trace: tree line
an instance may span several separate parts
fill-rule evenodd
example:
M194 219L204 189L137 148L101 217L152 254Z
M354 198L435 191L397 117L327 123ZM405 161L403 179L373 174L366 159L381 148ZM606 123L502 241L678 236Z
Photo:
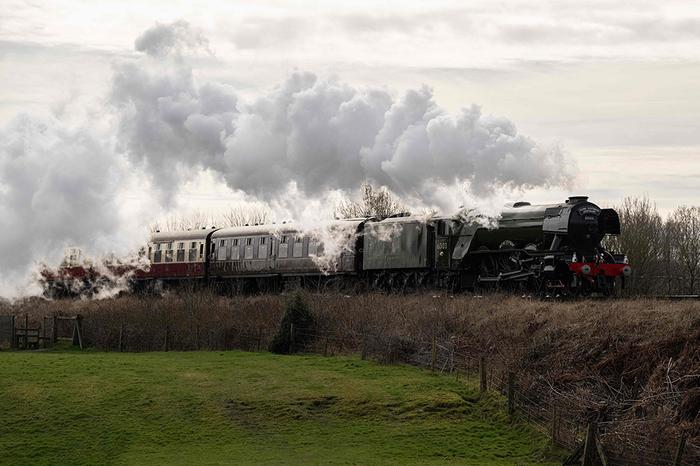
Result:
M679 206L665 218L659 212L655 203L646 197L631 197L623 200L620 205L615 207L620 217L621 225L621 235L606 237L605 246L610 250L626 254L634 272L627 280L626 287L629 294L699 294L698 280L700 272L700 206Z

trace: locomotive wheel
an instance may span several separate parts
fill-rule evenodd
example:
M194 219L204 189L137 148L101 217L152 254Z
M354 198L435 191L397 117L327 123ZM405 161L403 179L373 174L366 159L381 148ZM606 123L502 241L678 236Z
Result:
M383 272L379 272L374 275L370 288L374 290L379 290L382 288L383 280Z
M485 255L480 258L477 268L477 277L474 282L474 291L478 293L487 293L492 292L498 288L498 282L481 282L478 278L494 278L498 276L498 263L492 255Z
M483 277L494 277L498 276L499 267L497 262L493 255L486 255L482 257L479 263L479 275Z

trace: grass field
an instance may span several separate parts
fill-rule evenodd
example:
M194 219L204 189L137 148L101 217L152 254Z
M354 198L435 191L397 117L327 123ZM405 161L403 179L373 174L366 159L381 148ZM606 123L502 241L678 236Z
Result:
M452 378L404 366L386 366L351 358L325 358L318 356L278 356L265 353L223 352L153 353L131 354L68 351L37 353L4 353L0 355L0 463L23 464L75 464L122 463L137 464L308 463L399 464L453 463L464 464L541 464L557 459L549 454L546 438L525 425L509 423L503 409L503 400L491 394L479 399L476 389Z

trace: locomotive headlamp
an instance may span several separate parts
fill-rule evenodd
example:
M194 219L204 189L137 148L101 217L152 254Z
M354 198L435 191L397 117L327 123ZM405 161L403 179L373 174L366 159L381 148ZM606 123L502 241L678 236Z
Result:
M590 275L591 271L591 269L590 265L586 264L584 264L581 268L581 272L586 275Z
M623 267L623 275L626 276L630 276L632 272L631 268L629 265L625 265L627 266Z

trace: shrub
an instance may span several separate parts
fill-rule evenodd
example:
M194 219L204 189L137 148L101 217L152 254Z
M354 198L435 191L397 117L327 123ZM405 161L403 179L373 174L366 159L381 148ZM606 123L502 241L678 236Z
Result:
M280 324L279 330L272 340L270 347L271 352L282 354L292 353L304 348L313 338L313 334L315 329L315 320L312 314L309 306L301 292L297 291L289 298L286 304L284 314ZM292 324L294 329L294 338L292 339Z

